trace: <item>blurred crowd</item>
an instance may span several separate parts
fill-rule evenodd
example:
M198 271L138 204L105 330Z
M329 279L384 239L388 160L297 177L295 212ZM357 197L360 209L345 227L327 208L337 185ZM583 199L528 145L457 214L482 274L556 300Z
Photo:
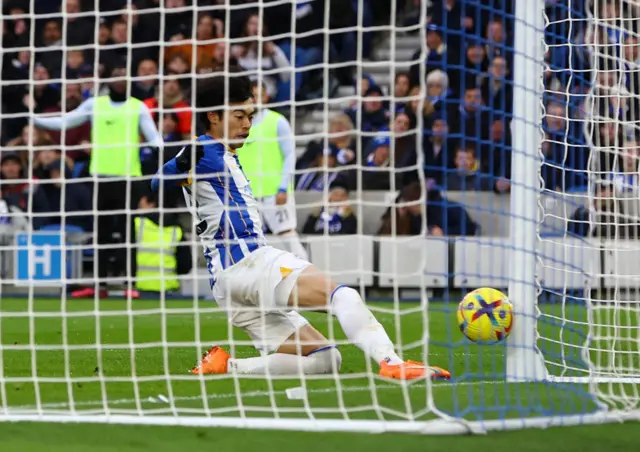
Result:
M375 42L386 35L367 30L377 25L389 25L391 2L364 0L300 0L292 2L264 1L260 9L243 6L244 0L15 0L2 3L2 123L0 162L0 192L6 203L22 210L53 213L33 220L36 228L59 221L62 208L71 223L91 231L91 218L74 212L92 211L91 183L74 184L74 190L61 190L61 179L83 177L91 147L91 126L87 124L61 133L47 132L29 126L29 113L70 112L84 101L105 91L100 79L108 76L115 61L126 61L130 72L130 93L149 107L165 142L165 156L148 154L150 172L180 147L177 143L199 132L191 110L193 74L207 74L235 64L262 75L274 109L290 114L293 101L308 109L322 107L321 98L336 95L339 86L353 86L360 99L329 120L329 137L309 142L297 163L296 190L329 190L337 201L353 190L398 190L400 202L427 198L428 231L433 234L474 234L479 231L462 206L446 201L446 191L477 190L502 194L510 191L514 74L514 0L430 0L426 23L420 23L420 0L394 1L402 21L417 42L409 70L397 72L390 87L357 70L358 58L373 59ZM592 173L622 188L638 185L638 143L634 124L640 113L639 54L637 27L638 7L624 0L576 1L546 0L546 31L543 163L541 176L545 188L554 191L585 191ZM395 215L385 214L380 233L419 233L421 210L399 207ZM310 217L304 232L325 230L315 226L322 217L342 223L336 209ZM332 227L334 232L353 231L354 225ZM326 59L333 65L329 72L321 68ZM584 20L589 10L599 20Z

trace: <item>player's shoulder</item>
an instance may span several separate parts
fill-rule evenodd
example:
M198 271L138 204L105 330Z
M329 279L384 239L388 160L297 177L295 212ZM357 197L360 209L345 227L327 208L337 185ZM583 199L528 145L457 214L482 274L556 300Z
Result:
M195 145L204 147L205 152L218 153L224 154L225 150L225 146L219 141L213 138L208 135L199 135L201 136L196 136L194 141Z
M220 172L224 170L225 164L224 165L225 146L220 142L207 135L202 135L195 138L193 145L202 147L203 155L198 164L200 171L211 172Z

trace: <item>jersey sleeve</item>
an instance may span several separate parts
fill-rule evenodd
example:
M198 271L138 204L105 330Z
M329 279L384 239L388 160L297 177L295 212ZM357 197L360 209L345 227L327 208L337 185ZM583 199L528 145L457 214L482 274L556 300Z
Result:
M224 161L225 147L220 143L203 144L204 148L204 156L199 161L195 168L194 172L198 181L206 180L211 182L216 181L224 174L226 170Z
M175 157L174 157L163 165L160 169L154 176L151 181L151 189L156 192L160 190L160 186L163 185L167 189L182 185L188 180L189 174L185 172L179 172L177 168ZM179 151L181 152L185 152L188 146Z

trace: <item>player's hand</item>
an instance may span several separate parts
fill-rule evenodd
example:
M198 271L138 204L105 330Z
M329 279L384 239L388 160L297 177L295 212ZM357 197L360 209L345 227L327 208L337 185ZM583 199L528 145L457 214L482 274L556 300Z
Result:
M287 200L287 193L285 192L278 192L275 199L276 205L282 205L286 204Z
M204 157L204 146L195 145L195 161L192 162L192 155L194 154L192 146L186 146L175 156L176 166L177 170L182 173L188 172L190 170L199 163L200 159Z

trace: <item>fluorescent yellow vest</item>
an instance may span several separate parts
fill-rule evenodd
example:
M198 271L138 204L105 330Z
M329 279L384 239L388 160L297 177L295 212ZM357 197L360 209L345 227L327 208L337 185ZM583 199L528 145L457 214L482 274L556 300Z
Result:
M93 109L92 126L92 148L89 173L108 176L129 176L136 177L142 174L139 154L140 142L139 126L140 118L140 110L142 102L134 98L129 98L121 107L113 107L108 96L101 96L96 98Z
M277 128L278 123L282 115L266 108L263 112L263 118L261 123L251 127L250 133L244 144L238 151L238 159L247 178L250 182L251 189L255 197L259 198L276 195L279 189L282 178L284 160L279 146ZM288 191L292 190L291 184Z
M177 245L182 239L182 230L176 226L162 228L148 218L136 217L134 221L138 248L136 254L137 269L136 280L136 286L137 290L157 292L179 290L180 284L177 275L177 268L176 251Z

